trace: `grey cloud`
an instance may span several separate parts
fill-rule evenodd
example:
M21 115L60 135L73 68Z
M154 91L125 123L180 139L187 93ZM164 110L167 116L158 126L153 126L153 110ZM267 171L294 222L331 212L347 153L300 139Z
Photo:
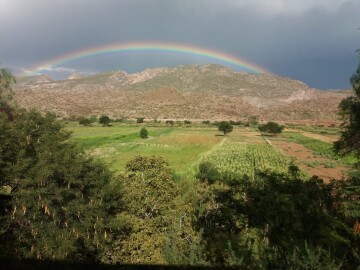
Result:
M32 66L72 51L98 46L103 44L150 40L154 41L177 42L221 51L246 59L278 74L303 80L312 87L329 88L349 87L348 78L354 70L357 62L355 51L359 46L360 32L356 30L360 25L358 13L360 9L360 2L356 0L321 0L317 1L303 0L274 0L270 1L230 0L217 1L213 0L106 0L102 1L88 0L65 0L61 1L35 0L2 0L6 2L6 10L0 10L0 32L2 36L0 44L0 60L5 65L19 69ZM180 63L191 63L191 59L165 55L161 57L160 56L108 56L96 61L86 60L71 64L68 68L99 71L120 68L130 71L137 70L152 66L173 65Z

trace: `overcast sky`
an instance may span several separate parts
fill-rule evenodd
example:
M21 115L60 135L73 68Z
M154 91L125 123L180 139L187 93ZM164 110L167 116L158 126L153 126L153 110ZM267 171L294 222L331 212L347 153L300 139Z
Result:
M304 81L311 87L323 89L350 88L349 78L355 70L358 63L356 51L360 46L360 0L354 0L122 0L0 0L0 61L3 67L8 67L16 73L71 52L108 44L148 41L179 43L222 52L241 59L245 59L280 76L284 76ZM87 58L63 64L50 74L55 77L67 76L71 72L76 71L87 73L120 69L129 72L140 71L148 67L163 66L173 66L179 64L201 64L211 62L200 57L168 54L133 53L131 54L114 54Z

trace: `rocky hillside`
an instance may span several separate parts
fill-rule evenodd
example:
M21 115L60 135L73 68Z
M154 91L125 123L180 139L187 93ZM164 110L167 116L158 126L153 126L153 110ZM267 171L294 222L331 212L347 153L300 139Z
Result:
M303 82L286 78L262 74L256 74L239 73L219 65L188 65L171 68L161 68L147 69L139 73L129 74L123 71L117 71L97 74L90 76L75 74L65 80L54 81L44 75L35 77L21 78L15 88L15 100L21 106L27 108L35 108L41 111L51 111L61 116L80 115L88 116L106 114L114 118L128 118L143 117L151 119L200 119L213 120L230 119L237 120L246 119L252 116L257 116L260 120L333 122L337 120L336 110L340 101L351 93L347 91L322 91L310 88Z

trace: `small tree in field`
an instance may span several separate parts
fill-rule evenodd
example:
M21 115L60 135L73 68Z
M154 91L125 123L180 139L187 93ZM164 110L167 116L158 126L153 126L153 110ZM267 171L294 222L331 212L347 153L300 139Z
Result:
M82 116L79 120L79 124L86 126L88 126L92 123L90 119L83 117Z
M232 132L233 128L233 127L229 122L223 121L221 122L220 122L218 126L218 130L224 133L225 136L228 133Z
M99 123L103 125L104 126L108 126L110 122L110 118L108 116L104 115L102 115L101 117L100 115L99 122Z
M140 131L140 136L143 140L144 139L148 138L148 132L146 128L144 126Z
M136 123L144 123L144 118L142 117L140 117L136 119Z
M258 126L259 131L263 133L268 133L272 135L276 135L282 132L284 128L284 126L282 126L275 122L269 122L265 124L263 124Z

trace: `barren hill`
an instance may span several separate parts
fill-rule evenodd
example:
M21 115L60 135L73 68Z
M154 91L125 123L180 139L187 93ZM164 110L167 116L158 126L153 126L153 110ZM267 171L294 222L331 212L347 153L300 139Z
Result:
M106 114L115 118L128 118L143 117L153 119L204 119L209 120L232 119L245 119L254 115L263 120L332 122L337 120L336 110L340 101L351 93L344 91L322 91L310 88L303 82L286 78L262 74L255 74L239 73L219 65L186 65L170 68L161 68L147 69L138 73L129 74L123 71L117 71L97 74L87 77L76 74L65 80L54 81L45 76L22 78L15 88L15 99L20 106L27 108L35 108L41 111L51 111L61 116L80 115L95 115Z

